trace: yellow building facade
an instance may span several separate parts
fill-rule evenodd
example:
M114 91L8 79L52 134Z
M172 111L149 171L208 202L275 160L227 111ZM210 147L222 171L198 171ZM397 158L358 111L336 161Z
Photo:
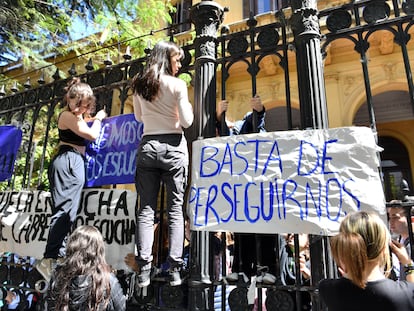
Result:
M375 121L373 130L378 136L378 143L384 150L380 155L382 162L382 170L387 193L387 200L397 198L401 179L407 180L412 190L414 161L414 108L410 102L410 93L407 73L402 55L402 48L394 39L394 34L387 30L377 30L368 36L369 47L366 52L367 67ZM323 34L327 32L326 18L321 17L319 21L322 35L321 44L326 54L323 67L326 93L329 127L343 127L355 125L370 126L367 103L366 82L362 69L361 55L355 51L355 43L346 38L335 40L326 45ZM272 111L286 106L284 71L278 64L278 58L268 55L260 64L260 70L257 76L257 91L267 109L266 128L270 131L285 129L277 123L283 123L281 114L272 117ZM250 78L245 63L241 62L231 67L226 85L226 98L230 104L227 116L230 120L239 120L249 109L249 99L253 96ZM241 31L247 29L247 19L242 13L247 1L237 0L216 0L218 4L227 8L222 25L229 27L229 33ZM293 111L293 127L299 127L299 101L297 73L294 48L289 53L290 94ZM259 26L278 21L273 10L255 16ZM318 11L347 5L351 1L317 1ZM408 40L406 45L408 60L414 60L414 40ZM217 80L217 100L221 99L220 88L221 82L220 67L218 67ZM177 36L179 42L184 43L190 38L188 33ZM282 10L288 21L292 13L288 7ZM407 34L412 36L414 30L407 26ZM292 33L288 33L289 41L293 40ZM392 11L392 4L387 0L388 4ZM396 12L390 12L391 16Z
M367 40L369 46L366 52L366 60L361 59L361 54L355 50L355 43L348 38L338 38L328 43L325 36L328 32L326 15L319 18L321 33L321 47L326 54L323 60L323 67L329 127L340 127L356 125L370 126L369 108L367 104L367 80L369 84L368 88L371 93L374 116L373 130L377 133L379 145L385 149L381 152L382 168L388 199L396 198L398 185L402 178L407 180L411 188L414 188L414 134L412 130L414 123L413 105L410 100L410 91L409 82L411 71L404 61L401 45L396 42L395 36L391 31L378 29L370 34ZM257 80L257 93L261 98L266 108L266 127L268 131L287 130L286 113L287 94L284 71L275 55L268 55L261 60ZM219 6L226 8L221 26L227 27L229 35L248 29L248 13L253 2L255 9L263 9L262 3L272 3L273 10L262 12L253 12L258 27L277 22L276 9L280 9L288 23L287 30L288 42L293 42L294 38L288 21L292 15L292 9L286 5L286 1L268 0L216 0ZM230 104L227 116L229 120L239 120L250 109L249 102L254 93L251 80L246 63L240 61L231 66L228 78L225 83L225 97ZM300 128L300 108L295 49L293 43L287 52L289 67L289 98L292 109L293 123L291 128ZM112 111L112 115L133 112L131 93L121 108L119 91L114 88ZM74 62L79 73L84 73L85 59L73 59L71 54L67 54L69 61L65 62L63 57L57 57L61 74L66 73ZM34 85L42 72L36 71L25 74L21 67L17 66L5 74L18 77L22 86L28 78ZM319 12L332 8L343 8L349 10L348 6L359 1L317 1L317 8ZM405 45L408 62L414 58L414 40L410 40L414 30L403 22L408 38ZM193 29L175 35L176 42L183 46L193 42L195 34ZM217 65L217 100L223 99L221 67ZM202 1L173 0L177 6L185 3L188 8ZM385 1L391 10L390 18L395 17L392 1ZM100 63L103 68L103 60L94 60L94 63ZM194 97L193 90L190 86L190 98ZM366 61L366 76L362 68ZM222 51L218 48L218 58ZM360 6L358 10L362 11L364 7ZM127 49L123 45L122 52ZM363 32L364 37L368 32Z

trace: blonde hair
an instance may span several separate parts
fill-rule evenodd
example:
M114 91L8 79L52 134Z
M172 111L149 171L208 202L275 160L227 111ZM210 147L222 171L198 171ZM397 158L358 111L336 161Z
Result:
M387 226L377 213L359 211L347 215L341 223L339 234L331 238L331 248L334 259L339 266L345 266L347 275L352 282L361 288L365 288L367 275L366 270L369 262L378 262L380 266L384 266L387 270L391 267L389 250L390 236Z

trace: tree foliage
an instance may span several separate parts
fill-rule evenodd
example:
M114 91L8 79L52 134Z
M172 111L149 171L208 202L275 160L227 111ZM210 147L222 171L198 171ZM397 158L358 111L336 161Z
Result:
M47 66L52 60L54 55L64 55L69 52L74 51L80 55L94 50L94 56L101 56L109 52L116 53L120 45L125 42L132 47L136 48L139 54L146 46L146 40L141 39L147 34L164 27L170 22L170 12L174 9L168 0L87 0L83 1L51 0L0 0L0 65L6 65L12 63L19 63L24 65L26 70ZM94 33L83 40L75 40L70 30L75 28L77 23L83 23ZM115 49L103 50L103 46L115 46Z

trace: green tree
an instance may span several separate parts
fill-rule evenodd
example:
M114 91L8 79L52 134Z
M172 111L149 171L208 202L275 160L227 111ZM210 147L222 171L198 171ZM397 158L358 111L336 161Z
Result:
M2 0L0 4L0 64L5 65L11 63L20 63L24 65L26 70L47 66L52 59L50 55L64 55L73 50L81 54L103 45L111 46L117 43L126 42L141 53L147 44L141 40L132 40L157 29L162 28L171 21L170 14L173 8L169 1L161 0L93 0L78 1L56 0ZM91 28L100 34L88 36L86 40L74 40L70 31L81 20ZM95 55L101 53L108 53L108 51L97 51Z

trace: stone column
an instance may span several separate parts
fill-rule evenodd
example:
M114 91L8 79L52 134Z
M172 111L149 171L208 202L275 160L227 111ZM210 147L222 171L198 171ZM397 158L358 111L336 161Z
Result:
M201 139L216 136L215 121L216 97L216 73L217 41L217 32L219 27L223 20L224 9L213 1L207 1L205 0L198 3L191 8L190 15L191 21L195 25L196 37L194 42L195 50L195 58L194 93L194 113L195 117L194 122L190 136L196 139ZM209 253L210 247L209 232L204 232L192 231L191 236L190 267L190 278L188 282L189 289L188 310L213 310L213 296L209 269L212 258Z

